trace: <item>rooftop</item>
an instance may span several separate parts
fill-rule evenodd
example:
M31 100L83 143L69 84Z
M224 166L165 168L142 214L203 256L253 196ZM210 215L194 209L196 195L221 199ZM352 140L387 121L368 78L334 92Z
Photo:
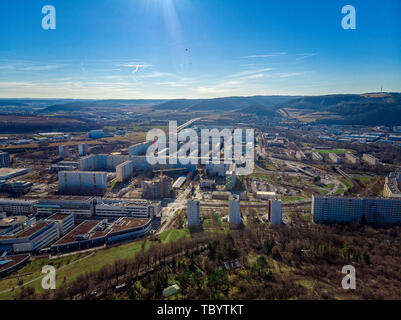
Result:
M76 242L76 237L79 235L86 235L100 223L102 221L98 221L86 220L73 229L73 230L57 241L54 245L57 245L71 243Z
M58 213L53 215L46 219L48 220L59 221L63 220L71 215L72 214L64 214Z
M110 228L110 233L115 233L140 227L145 225L151 220L149 219L143 219L129 218L125 217L117 220Z
M30 255L28 254L24 254L20 255L16 255L12 256L0 257L0 273L6 270L11 268L16 265L24 261L30 257Z
M6 240L20 238L25 238L30 236L34 234L51 223L51 221L47 221L41 220L34 225L30 227L26 228L15 234L11 236L2 236L1 235L0 240Z

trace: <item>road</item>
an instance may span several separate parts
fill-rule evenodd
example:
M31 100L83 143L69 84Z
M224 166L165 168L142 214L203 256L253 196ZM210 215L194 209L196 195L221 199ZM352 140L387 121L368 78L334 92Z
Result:
M157 230L156 235L160 234L166 230L170 225L177 211L181 210L185 208L187 203L187 197L188 195L191 191L191 183L185 190L178 195L174 202L168 204L166 208L163 208L162 217L162 224L158 231Z

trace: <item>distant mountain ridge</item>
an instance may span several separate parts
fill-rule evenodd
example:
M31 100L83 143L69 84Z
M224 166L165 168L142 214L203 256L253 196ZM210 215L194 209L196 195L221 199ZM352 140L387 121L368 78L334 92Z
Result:
M41 115L79 111L83 109L109 108L143 106L150 106L154 111L167 110L190 111L211 111L218 113L233 112L258 116L279 117L294 119L304 122L313 123L366 125L401 125L401 93L383 93L352 94L338 94L318 96L257 96L241 97L237 96L208 99L131 99L127 100L121 99L90 100L58 99L0 99L0 112L10 110L15 114L19 110L33 110L34 114Z
M274 107L275 105L282 104L300 97L298 96L251 96L249 97L230 97L207 99L180 99L170 100L155 106L153 108L157 110L170 110L185 109L193 111L204 111L213 110L217 112L223 112L242 109L257 105L265 107Z
M279 110L280 114L286 117L294 118L306 122L310 122L338 124L369 125L401 125L401 93L368 93L366 94L357 94L316 96L304 97L276 106Z

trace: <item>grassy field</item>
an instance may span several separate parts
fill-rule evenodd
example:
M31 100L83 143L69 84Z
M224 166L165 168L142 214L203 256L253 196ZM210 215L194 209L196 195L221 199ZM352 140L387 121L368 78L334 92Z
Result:
M318 153L325 154L334 153L340 155L340 154L342 155L347 153L347 150L343 149L332 149L328 150L325 149L321 150L316 150L314 151Z
M341 179L341 182L346 186L348 190L352 188L353 186L353 182L349 179L348 178L346 179L342 178L344 179Z
M316 193L317 192L321 195L326 195L330 192L328 190L321 188L315 188Z
M174 242L182 238L183 237L188 237L190 236L189 231L190 230L186 228L184 229L179 229L181 230L174 229L168 230L162 233L160 236L161 241L164 242L168 243L169 242Z
M36 280L26 286L34 287L36 292L42 292L41 282L42 278L41 270L43 266L53 264L57 271L57 286L61 285L65 283L69 283L76 279L79 275L89 272L97 271L116 260L123 259L133 258L135 254L142 250L142 246L146 251L151 245L151 241L141 240L111 248L79 254L72 255L57 259L51 260L44 258L34 260L14 274L7 278L0 280L0 292L18 285L22 283L27 284L29 281ZM176 230L174 229L163 232L160 236L161 242L173 242L178 240L183 237L189 237L189 229ZM10 292L0 293L0 300L8 299L12 299L19 289Z
M307 200L307 198L300 196L282 196L281 198L282 202L289 202L298 201Z

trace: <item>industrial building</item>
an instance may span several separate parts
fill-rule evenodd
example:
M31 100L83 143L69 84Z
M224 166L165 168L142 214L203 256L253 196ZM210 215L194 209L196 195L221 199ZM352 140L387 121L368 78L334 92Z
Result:
M59 192L63 194L69 194L92 195L102 195L106 192L107 188L107 172L74 171L62 171L58 173Z
M118 165L116 168L116 178L118 182L124 182L132 177L133 173L133 162L131 161L127 161L123 163Z
M315 223L347 223L354 222L365 223L375 225L393 225L401 223L401 199L371 198L332 197L327 197L313 196L312 201L312 214Z
M269 220L272 224L281 225L283 221L282 218L282 202L279 200L269 200L268 203L268 210Z
M51 253L54 254L82 250L123 241L130 240L144 236L150 232L152 226L151 219L141 219L122 217L110 224L105 220L100 221L86 220L51 246Z
M0 278L1 278L5 277L19 269L23 266L28 262L30 258L30 254L19 254L21 255L17 255L2 257L0 255Z
M256 194L256 198L260 199L261 200L274 200L276 198L276 194L275 192L261 191L257 191Z
M72 196L59 196L52 198L47 198L39 199L36 205L36 210L38 215L43 217L47 217L51 216L55 214L73 214L77 218L89 218L95 214L95 206L96 200L94 197Z
M3 211L11 215L29 215L34 213L34 207L36 203L35 201L22 200L16 199L0 199L0 212Z
M29 224L27 224L28 218L25 216L10 216L8 217L4 215L5 216L0 216L0 235L4 235L11 232L14 233L18 232L18 231L23 229L23 228ZM32 219L35 220L35 218Z
M99 129L100 130L91 130L89 136L90 138L95 139L99 139L104 137L104 131Z
M242 220L240 210L240 200L238 195L232 195L229 200L229 216L228 220L230 224L233 224L238 226L242 224Z
M373 166L377 166L380 165L380 160L379 160L373 156L368 154L363 154L363 155L362 159L369 164Z
M30 172L30 169L26 168L0 168L0 180L7 180L20 176L27 174Z
M148 218L152 219L161 212L161 206L160 202L152 202L147 200L137 199L139 200L113 199L98 199L95 208L95 216L114 217L121 217Z
M59 157L63 159L68 157L70 156L70 152L69 147L68 145L61 145L63 146L59 146Z
M358 165L360 164L360 162L359 158L350 153L347 153L345 157L351 164Z
M85 156L87 155L89 151L88 146L89 145L85 143L83 144L79 144L78 147L78 152L79 156Z
M400 189L401 185L401 170L399 167L396 172L392 172L387 178L386 176L385 183L383 193L383 197L401 198L401 193Z
M188 226L191 227L200 225L201 221L200 216L200 201L198 200L192 200L187 202L187 214Z
M21 181L10 181L8 182L3 182L5 183L0 182L1 191L4 192L12 194L19 195L25 194L29 192L33 186L33 182Z
M2 151L0 151L0 168L6 167L10 167L11 164L10 157L9 153Z
M33 252L38 252L39 250L48 246L59 238L59 229L57 223L53 221L44 221L42 220L37 222L37 223L14 234L7 234L0 237L0 246L3 250L14 253Z

